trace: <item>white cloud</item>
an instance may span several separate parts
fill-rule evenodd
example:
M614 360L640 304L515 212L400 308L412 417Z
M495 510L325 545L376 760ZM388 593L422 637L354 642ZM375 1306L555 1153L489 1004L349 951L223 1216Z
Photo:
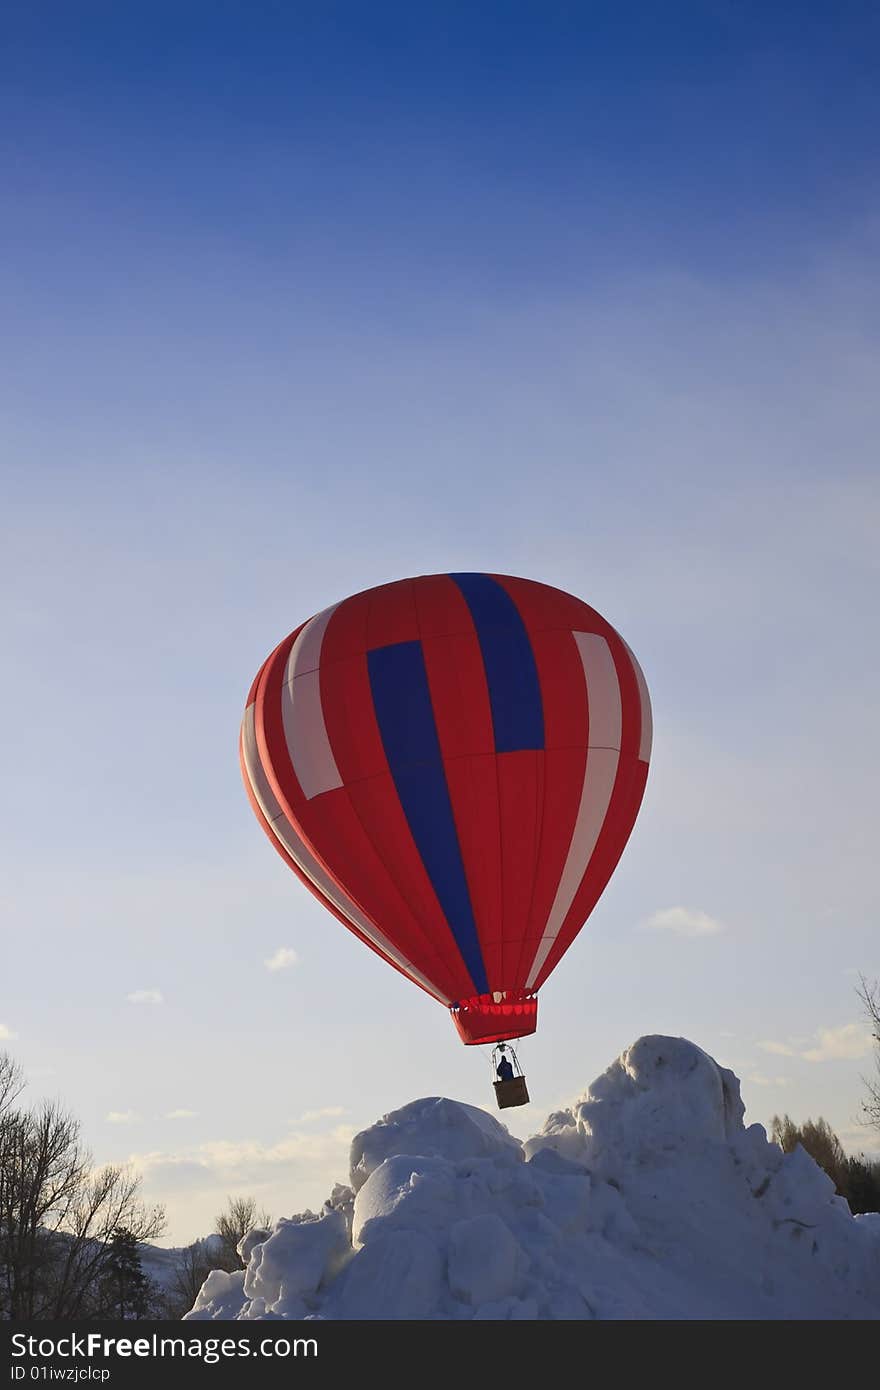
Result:
M656 912L642 922L642 927L650 929L668 930L680 935L691 937L714 935L725 930L724 924L703 911L677 906Z
M196 1111L184 1108L178 1108L165 1113L164 1118L172 1120L195 1118L199 1114Z
M820 1028L817 1032L818 1046L806 1051L801 1054L808 1061L843 1060L855 1060L866 1056L871 1052L873 1045L872 1035L862 1026L857 1024L847 1024L835 1029Z
M109 1112L105 1117L106 1122L116 1125L125 1125L134 1123L140 1121L140 1117L134 1110L128 1110L123 1112L115 1111Z
M289 968L293 966L297 963L298 959L297 953L291 948L287 947L280 947L271 957L264 960L264 965L269 971L274 972Z
M0 1041L14 1040L18 1035L5 1024L0 1024Z
M311 1174L317 1165L322 1171L322 1182L327 1183L327 1170L347 1173L350 1145L355 1129L349 1125L341 1125L320 1134L292 1133L276 1143L268 1145L255 1141L214 1140L175 1151L155 1151L130 1155L130 1161L157 1190L178 1190L182 1187L202 1188L213 1181L236 1184L247 1183L258 1186L274 1173L291 1167Z
M762 1040L757 1043L757 1046L766 1052L782 1056L793 1057L799 1055L796 1049L790 1045L786 1043L770 1040Z
M751 1073L745 1078L748 1082L760 1086L776 1086L781 1087L789 1084L787 1077L781 1076L767 1077L760 1073Z
M344 1108L340 1106L329 1106L318 1109L308 1110L300 1116L300 1123L306 1123L323 1118L338 1117L344 1114Z
M346 1155L355 1131L351 1125L339 1125L326 1135L313 1136L300 1134L295 1132L273 1145L268 1146L254 1141L210 1141L198 1147L199 1151L208 1163L229 1171L246 1166L283 1164L302 1157L322 1156L327 1151L328 1141L334 1145L345 1146Z
M127 1001L133 1004L138 1005L144 1004L149 1005L159 1005L164 1002L162 993L157 989L141 989L128 994L126 997Z
M764 1040L757 1043L758 1047L768 1053L789 1057L798 1057L811 1063L832 1060L855 1060L869 1055L874 1044L871 1034L863 1025L851 1023L835 1028L818 1028L813 1036L815 1040L814 1045L805 1048L806 1039L792 1039L786 1042Z
M863 1153L872 1157L876 1154L880 1155L880 1134L867 1125L854 1128L842 1129L838 1131L838 1136L848 1153L857 1155Z

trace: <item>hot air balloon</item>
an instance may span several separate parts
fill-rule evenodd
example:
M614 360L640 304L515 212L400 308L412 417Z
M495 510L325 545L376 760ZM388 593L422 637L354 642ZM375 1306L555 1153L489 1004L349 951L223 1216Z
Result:
M241 766L252 808L275 848L311 892L360 940L449 1010L465 1044L501 1043L536 1031L538 992L592 912L627 843L644 793L653 731L645 677L626 642L600 614L576 597L533 580L484 573L459 573L404 579L356 594L312 617L284 639L265 661L249 693L240 738Z

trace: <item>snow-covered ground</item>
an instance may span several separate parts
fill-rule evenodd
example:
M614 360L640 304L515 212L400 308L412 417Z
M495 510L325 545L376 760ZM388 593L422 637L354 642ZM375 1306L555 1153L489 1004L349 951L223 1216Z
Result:
M146 1242L139 1244L138 1251L143 1272L161 1293L171 1293L175 1288L181 1259L189 1254L197 1259L204 1258L206 1261L213 1258L222 1242L216 1233L195 1242L191 1247L160 1247Z
M570 1108L550 1115L541 1132L523 1145L487 1112L442 1097L416 1100L354 1137L348 1186L337 1185L320 1214L304 1213L247 1236L239 1247L246 1269L209 1275L189 1319L299 1319L880 1318L880 1215L853 1217L826 1175L801 1148L785 1156L757 1124L745 1129L738 1079L685 1039L651 1036L636 1041Z

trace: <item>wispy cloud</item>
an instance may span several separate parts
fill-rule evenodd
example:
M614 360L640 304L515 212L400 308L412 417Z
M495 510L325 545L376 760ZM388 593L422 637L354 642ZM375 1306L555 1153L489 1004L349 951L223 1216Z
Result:
M135 1005L159 1005L164 1002L162 993L157 989L141 989L128 994L126 997L127 1001Z
M793 1039L788 1041L768 1040L758 1041L757 1046L767 1053L789 1057L797 1057L810 1062L819 1062L831 1060L855 1060L868 1056L874 1044L871 1034L863 1025L851 1023L834 1028L818 1028L813 1036L813 1045L804 1048L802 1039Z
M299 1123L308 1123L323 1118L328 1118L339 1117L345 1113L344 1108L338 1105L325 1107L318 1109L308 1110L300 1116Z
M715 935L725 930L724 924L704 911L676 906L657 911L641 923L643 928L668 931L688 937Z
M873 1038L866 1028L857 1024L847 1024L835 1029L818 1029L818 1045L806 1051L802 1054L807 1061L844 1060L855 1060L866 1056L871 1052L873 1045Z
M760 1049L771 1054L789 1057L794 1057L800 1055L796 1049L789 1044L778 1041L770 1040L761 1040L756 1044Z
M788 1078L784 1076L767 1077L760 1073L751 1073L745 1077L747 1082L760 1086L776 1086L781 1087L789 1084Z
M298 960L297 953L290 947L280 947L272 956L264 960L264 965L269 971L274 972L290 968L296 964Z
M132 1109L123 1112L115 1111L109 1112L105 1117L106 1122L115 1125L126 1125L138 1122L141 1117Z
M0 1023L0 1041L10 1041L16 1039L18 1035L5 1024Z
M165 1113L164 1118L166 1119L175 1120L195 1118L198 1114L196 1111L184 1108L177 1108Z
M156 1151L129 1155L131 1162L157 1190L180 1190L185 1187L199 1189L212 1182L261 1184L272 1174L289 1167L310 1173L318 1165L323 1173L336 1169L340 1174L347 1171L350 1144L355 1130L351 1125L341 1125L319 1134L292 1133L274 1144L268 1145L253 1141L214 1140L175 1151Z
M857 1127L838 1130L838 1136L849 1153L864 1153L870 1156L880 1153L880 1133L866 1125Z

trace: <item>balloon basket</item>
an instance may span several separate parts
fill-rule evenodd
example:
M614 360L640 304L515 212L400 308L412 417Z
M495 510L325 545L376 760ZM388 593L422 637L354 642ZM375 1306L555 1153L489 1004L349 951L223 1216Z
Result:
M498 1108L501 1109L528 1104L530 1100L524 1076L520 1075L506 1081L495 1081L494 1086Z

